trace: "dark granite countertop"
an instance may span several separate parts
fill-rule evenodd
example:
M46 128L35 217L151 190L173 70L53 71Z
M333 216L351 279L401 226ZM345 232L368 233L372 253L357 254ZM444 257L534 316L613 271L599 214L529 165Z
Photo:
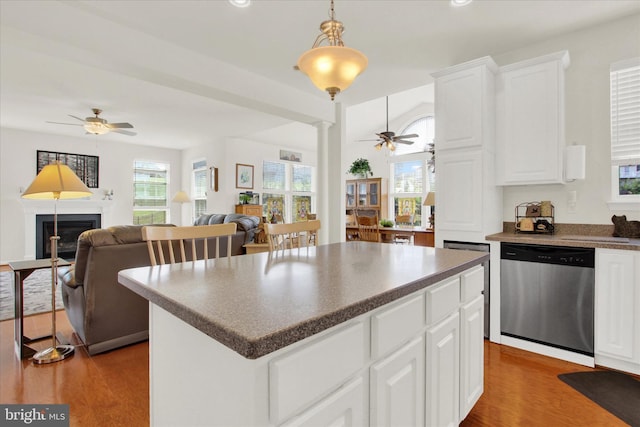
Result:
M516 233L513 222L505 222L503 226L503 232L486 236L486 240L514 243L532 244L575 247L616 249L640 251L640 239L613 237L613 225L585 224L556 224L555 230L555 234L544 234Z
M253 360L424 288L481 263L490 257L486 253L422 247L362 242L346 242L271 254L263 253L220 259L124 270L119 273L119 281L123 285L247 358Z

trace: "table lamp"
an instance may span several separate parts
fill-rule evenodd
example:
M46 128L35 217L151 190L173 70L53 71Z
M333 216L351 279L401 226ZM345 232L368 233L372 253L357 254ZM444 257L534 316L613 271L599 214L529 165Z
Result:
M33 357L34 364L46 364L63 360L74 353L74 345L57 345L56 330L56 315L55 311L56 305L55 301L58 278L57 273L58 260L57 245L59 238L57 234L57 200L65 199L81 198L91 196L92 192L88 188L67 165L57 162L45 166L22 195L22 198L31 199L54 199L54 232L50 238L51 244L51 256L52 316L52 342L51 347L36 353Z
M424 202L423 203L424 206L430 206L431 208L431 213L429 217L430 228L434 228L435 224L435 209L433 208L435 205L435 192L428 192L427 197L426 197Z

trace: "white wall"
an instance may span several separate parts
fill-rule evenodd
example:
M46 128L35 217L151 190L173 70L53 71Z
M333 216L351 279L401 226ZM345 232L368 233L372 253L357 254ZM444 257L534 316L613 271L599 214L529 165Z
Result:
M108 214L103 220L102 227L132 223L133 178L133 162L136 158L170 163L170 195L180 190L181 174L181 151L101 140L99 136L73 137L28 132L12 129L0 128L0 263L24 259L25 254L30 249L25 247L25 227L34 225L24 224L25 206L20 196L22 191L32 182L36 175L36 151L41 150L99 156L99 188L94 190L91 200L102 201L104 189L114 189L114 199L107 204ZM180 218L179 206L172 204L169 220L179 222ZM58 206L59 210L72 201L60 200ZM53 200L51 204L53 210Z

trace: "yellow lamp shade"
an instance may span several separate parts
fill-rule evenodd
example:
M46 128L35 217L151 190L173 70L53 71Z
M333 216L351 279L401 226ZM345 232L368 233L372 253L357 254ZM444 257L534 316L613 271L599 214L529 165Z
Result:
M356 77L366 69L368 62L366 56L357 50L343 46L325 46L313 48L302 54L299 59L297 64L298 68L308 76L314 85L321 90L329 92L333 101L335 94L346 89L352 84Z
M434 206L435 204L435 193L433 192L428 192L427 196L423 204L425 206Z
M67 165L57 162L48 165L43 168L31 184L22 195L22 198L31 199L70 199L87 197L93 195L89 189Z

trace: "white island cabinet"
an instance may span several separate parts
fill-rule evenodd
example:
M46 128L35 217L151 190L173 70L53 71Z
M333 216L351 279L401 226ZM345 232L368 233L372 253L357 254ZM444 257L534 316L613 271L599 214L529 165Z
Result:
M482 296L484 253L359 242L348 242L290 251L275 259L266 253L221 260L126 270L120 273L120 283L150 299L150 379L151 425L288 426L363 425L380 426L425 426L457 425L480 395L462 396L461 391L477 381L477 367L482 365L482 352L475 347L482 342L483 328L469 327L478 312L468 304ZM343 261L329 269L324 268L337 258ZM460 343L460 330L470 337ZM473 369L461 369L460 361ZM245 337L253 330L257 337ZM371 260L362 265L362 256ZM361 281L352 280L355 272Z
M595 315L595 364L640 375L640 253L636 251L605 249L597 248L596 252Z

